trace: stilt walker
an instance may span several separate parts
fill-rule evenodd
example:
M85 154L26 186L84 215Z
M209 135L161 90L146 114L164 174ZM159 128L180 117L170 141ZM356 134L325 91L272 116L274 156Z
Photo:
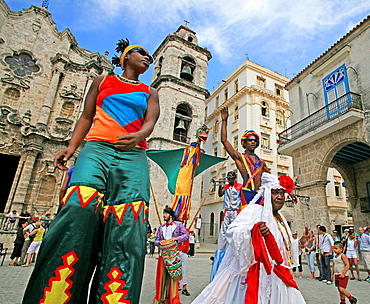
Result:
M68 147L55 157L55 166L63 170L67 170L65 163L73 154L88 133L86 144L78 156L68 189L62 201L63 206L55 220L52 222L40 249L40 255L27 287L23 300L24 304L46 303L50 304L87 303L90 281L96 266L96 270L90 293L89 303L122 303L139 304L146 245L148 204L150 197L148 164L146 154L147 143L145 138L150 135L159 116L159 104L156 90L140 82L137 77L148 69L153 60L146 50L138 45L129 45L128 41L121 40L116 50L123 53L120 58L116 57L112 62L120 65L124 70L123 75L98 76L90 88L86 98L84 111L76 126Z
M152 150L147 152L148 157L159 165L165 173L168 179L168 189L174 196L172 205L176 218L180 221L186 221L190 218L191 196L194 179L200 173L212 166L226 159L201 153L200 144L208 139L208 128L204 125L196 131L196 142L192 143L184 149L166 150Z

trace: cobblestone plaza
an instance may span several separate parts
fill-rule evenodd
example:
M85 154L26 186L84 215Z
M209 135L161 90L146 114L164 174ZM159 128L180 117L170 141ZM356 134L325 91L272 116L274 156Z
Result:
M10 258L6 258L4 262L4 266L0 267L0 304L20 304L28 280L33 268L32 266L27 268L21 267L8 266ZM182 304L190 304L209 282L211 266L211 253L198 253L194 257L189 259L189 278L188 289L191 295L188 297L181 295ZM309 275L307 265L303 263L303 279L296 278L296 280L307 304L331 304L339 303L339 298L337 288L333 285L327 285L317 280L306 280ZM155 272L157 259L146 257L146 262L140 304L151 304L155 293ZM369 303L369 292L370 284L364 281L360 282L355 280L349 282L347 290L357 298L359 303ZM361 270L361 277L365 279L365 271Z

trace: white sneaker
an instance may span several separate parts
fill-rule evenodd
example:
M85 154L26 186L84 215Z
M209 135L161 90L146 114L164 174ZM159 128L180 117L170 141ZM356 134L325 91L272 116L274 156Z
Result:
M321 281L325 283L329 282L325 279L323 280Z
M333 283L331 281L327 281L327 285L331 285Z

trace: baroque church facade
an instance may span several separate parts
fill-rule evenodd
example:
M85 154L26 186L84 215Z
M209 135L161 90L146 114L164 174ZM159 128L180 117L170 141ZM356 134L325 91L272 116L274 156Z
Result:
M103 55L81 48L70 30L58 31L50 13L44 8L35 6L16 12L11 11L4 0L0 0L0 157L4 170L1 179L2 189L6 189L0 195L0 213L8 213L14 209L20 212L27 209L34 217L56 212L59 202L59 192L66 173L54 168L53 161L55 154L67 146L76 122L82 112L84 99L94 78L101 74L113 74L113 68L107 53ZM161 115L154 131L148 140L149 148L161 150L183 148L195 139L196 130L203 125L205 101L210 93L205 89L208 63L212 56L208 50L199 46L195 32L186 26L180 26L173 34L169 34L158 47L153 56L155 60L152 86L158 90L161 109ZM172 196L167 189L167 180L162 171L153 161L149 162L153 190L150 217L153 228L159 224L164 206L172 204ZM200 198L200 178L195 178L192 213L195 214ZM72 166L81 147L67 164ZM154 211L154 199L156 201L160 216Z
M16 12L11 11L4 1L0 0L0 161L2 165L0 204L0 213L7 213L14 209L20 212L26 209L33 215L39 216L56 211L59 201L59 192L65 173L54 168L53 159L57 152L66 147L75 124L83 109L83 100L93 80L97 75L112 73L113 67L106 56L79 47L75 38L69 29L58 31L50 13L44 8L35 6ZM72 158L70 164L76 159Z

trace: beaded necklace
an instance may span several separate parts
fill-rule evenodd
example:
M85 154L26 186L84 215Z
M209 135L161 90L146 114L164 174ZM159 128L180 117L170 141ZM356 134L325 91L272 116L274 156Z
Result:
M293 258L291 245L289 240L286 240L285 235L288 236L289 236L289 234L286 226L281 218L279 214L277 214L274 218L276 222L278 229L283 239L284 246L286 250L287 261L289 266L293 264L294 263ZM284 234L283 231L282 232L280 225L284 228L285 232Z
M140 82L141 81L135 80L131 80L126 78L121 75L116 75L119 80L123 82L134 84L139 84Z

